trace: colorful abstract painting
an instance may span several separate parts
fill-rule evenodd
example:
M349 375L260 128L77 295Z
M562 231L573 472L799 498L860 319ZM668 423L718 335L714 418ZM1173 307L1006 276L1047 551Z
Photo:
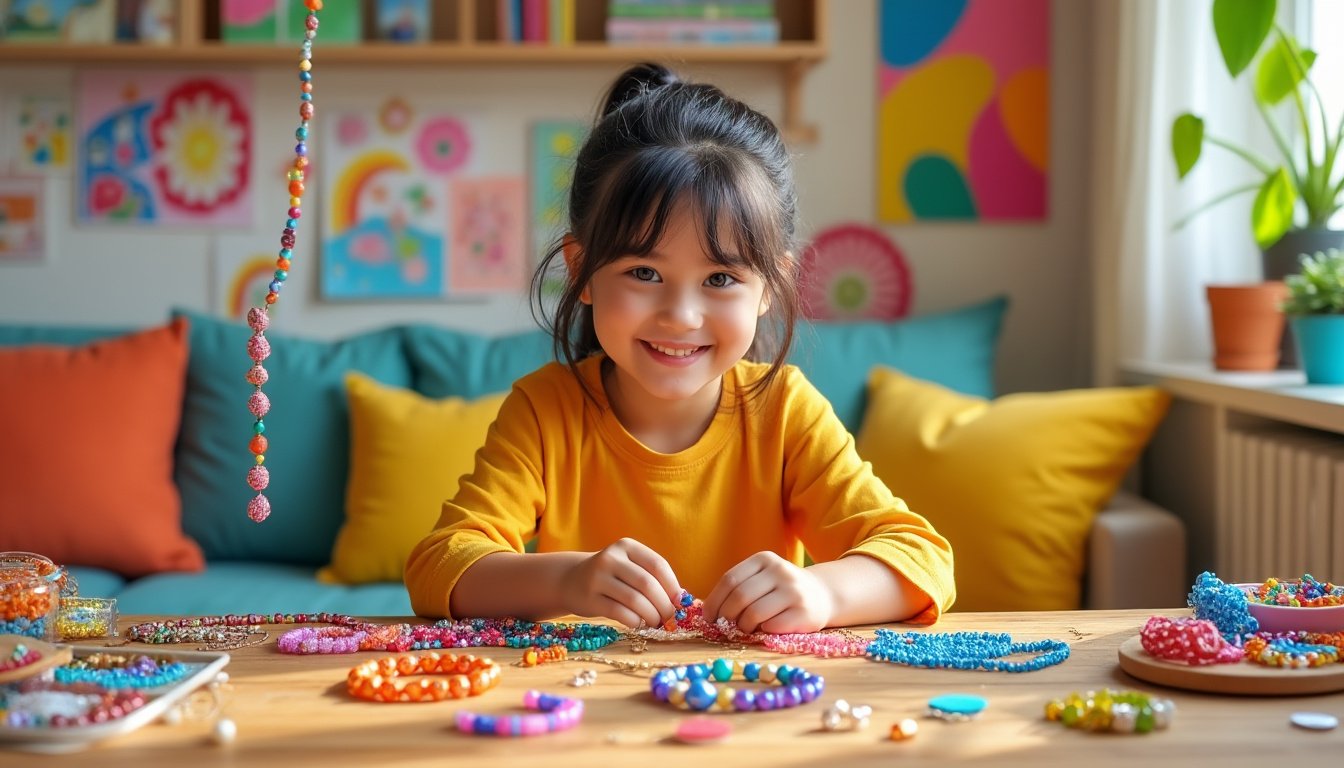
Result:
M76 174L77 218L82 223L124 222L151 225L206 225L251 226L253 211L249 173L252 153L252 81L249 75L174 74L149 71L104 72L90 69L81 71L77 88L77 170Z
M12 178L0 178L0 263L11 262L40 262L45 256L43 203L44 197L44 181L39 178Z
M523 179L515 177L457 178L451 184L451 200L453 241L449 283L450 293L463 295L519 292L525 287L528 276L528 262L525 245L525 200Z
M470 123L456 116L438 113L421 114L403 99L392 99L376 113L365 111L332 114L326 119L321 184L323 194L321 296L332 299L417 298L441 297L450 290L446 264L457 255L450 250L451 213L448 198L448 180L471 168L476 152Z
M861 224L849 223L829 227L816 234L803 252L800 290L804 315L812 319L833 320L851 320L868 319L891 320L907 316L912 301L913 287L909 268L901 250L878 229Z
M906 222L914 220L1036 220L1047 216L1049 153L1049 101L1050 0L879 0L878 141L878 217L883 222Z
M70 100L66 98L33 94L18 94L5 99L0 114L4 124L0 129L0 135L3 139L3 149L0 153L0 164L20 174L34 174L64 171L70 167L70 154L72 121Z
M531 207L532 256L539 261L562 234L567 224L567 198L572 178L573 163L586 132L587 124L575 121L544 121L532 125L529 176ZM563 274L558 270L554 270L546 276L544 288L548 294L557 292L563 281Z

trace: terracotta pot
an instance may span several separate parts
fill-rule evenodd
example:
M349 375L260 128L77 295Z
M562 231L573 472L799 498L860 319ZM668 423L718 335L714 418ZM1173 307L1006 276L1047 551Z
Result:
M1287 296L1287 286L1281 281L1267 281L1259 284L1241 285L1206 285L1206 294L1210 309L1215 350L1214 365L1219 370L1261 371L1274 369L1278 363L1285 319L1280 307Z

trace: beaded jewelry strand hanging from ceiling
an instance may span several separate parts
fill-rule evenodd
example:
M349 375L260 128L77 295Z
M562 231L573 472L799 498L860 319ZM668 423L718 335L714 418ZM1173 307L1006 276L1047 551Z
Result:
M289 276L297 226L301 215L301 200L304 190L304 177L307 164L307 139L314 110L312 100L312 42L319 26L318 13L323 5L322 0L304 0L308 11L299 65L300 99L299 113L301 121L296 131L295 159L287 175L289 199L286 224L280 239L281 245L274 275L263 305L249 309L246 320L253 332L247 343L247 353L253 364L246 374L247 381L255 387L248 401L248 408L255 419L249 449L254 455L254 463L247 473L247 483L257 494L247 504L247 516L259 524L271 514L270 502L262 492L269 484L269 472L264 465L268 441L264 434L266 427L263 419L270 410L270 401L261 389L269 375L261 363L270 356L270 346L264 334L270 323L268 308L278 300L281 288Z

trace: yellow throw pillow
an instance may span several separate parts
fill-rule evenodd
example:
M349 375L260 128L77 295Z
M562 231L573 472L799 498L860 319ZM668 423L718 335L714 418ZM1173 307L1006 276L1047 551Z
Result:
M460 478L473 470L475 452L483 445L505 395L500 394L469 401L454 397L433 400L406 389L384 385L362 374L349 373L345 380L350 409L351 451L345 520L336 538L330 564L317 572L319 581L352 584L381 581L402 581L405 562L412 548L432 529L440 514L442 502L455 496Z
M879 367L870 374L868 407L856 442L859 455L872 463L875 474L950 541L955 559L958 611L1065 610L1079 608L1087 538L1095 514L1111 496L1167 411L1170 396L1154 387L1104 388L1007 395L991 401L962 394Z

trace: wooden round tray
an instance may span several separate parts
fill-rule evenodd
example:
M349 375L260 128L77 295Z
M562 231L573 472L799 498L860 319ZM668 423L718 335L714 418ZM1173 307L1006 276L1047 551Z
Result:
M55 666L71 662L72 650L70 646L57 646L43 641L17 635L0 635L0 658L9 659L16 646L20 644L37 651L42 656L31 664L0 672L0 683L6 683L24 679Z
M1336 663L1314 668L1298 669L1283 669L1248 663L1191 666L1152 657L1143 648L1139 637L1135 636L1123 642L1118 651L1120 667L1135 678L1163 686L1214 693L1264 696L1322 694L1344 690L1344 663Z

